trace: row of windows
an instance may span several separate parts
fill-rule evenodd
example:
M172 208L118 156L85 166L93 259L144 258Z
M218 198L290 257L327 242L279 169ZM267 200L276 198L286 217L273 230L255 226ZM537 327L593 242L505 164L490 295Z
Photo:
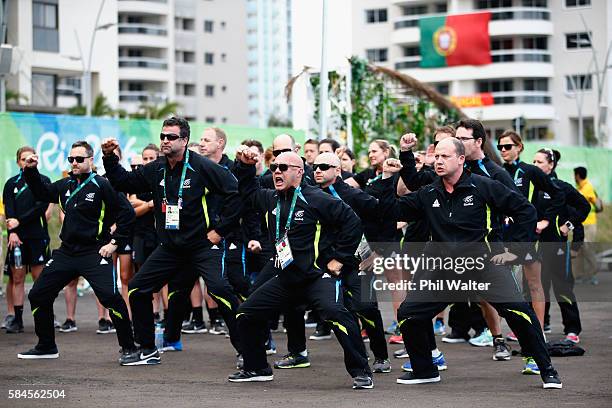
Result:
M175 53L175 61L179 63L195 63L196 61L195 52L191 51L186 51L177 50ZM204 64L209 65L213 65L215 58L215 53L209 52L204 52ZM221 53L220 58L221 62L226 62L226 53Z
M188 31L195 31L195 19L191 18L184 18L176 17L175 20L175 28L179 30ZM203 28L204 32L209 33L214 33L215 22L212 20L203 20ZM226 28L226 22L222 20L219 24L222 30Z
M180 96L196 96L196 84L180 83L176 83L176 94ZM215 97L216 87L215 85L208 84L204 86L204 96L209 97ZM223 93L227 92L227 85L223 85L219 87Z

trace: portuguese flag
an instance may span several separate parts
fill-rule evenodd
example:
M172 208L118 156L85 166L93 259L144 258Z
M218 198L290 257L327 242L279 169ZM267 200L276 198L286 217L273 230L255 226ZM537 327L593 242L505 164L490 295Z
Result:
M419 20L420 34L420 50L421 58L420 67L425 68L465 65L483 65L491 63L489 30L488 28L491 12L433 17L424 17Z

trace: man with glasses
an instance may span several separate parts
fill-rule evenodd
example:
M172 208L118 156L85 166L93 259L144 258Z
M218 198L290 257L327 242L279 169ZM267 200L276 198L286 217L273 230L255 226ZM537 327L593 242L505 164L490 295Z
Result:
M398 318L405 346L411 360L412 370L396 380L401 384L420 384L440 381L439 371L431 357L430 334L433 330L431 319L453 301L473 293L489 300L517 334L523 348L531 351L539 367L544 388L562 388L562 383L551 362L536 316L521 296L508 270L495 267L510 262L525 253L527 247L523 243L532 241L536 222L536 210L520 193L488 178L472 174L464 169L465 151L463 143L455 138L447 138L439 143L435 151L435 170L438 177L432 184L415 192L399 198L388 212L388 216L401 220L428 218L432 239L425 248L425 258L471 259L472 265L461 272L451 267L434 266L417 272L414 282L417 289L409 291L398 312ZM509 253L502 248L485 245L488 229L489 208L498 213L503 213L514 217L516 227L515 242L508 243ZM432 291L428 282L446 282L458 279L463 283L472 279L477 282L490 284L469 290L450 290ZM391 185L391 174L400 170L394 161L386 160L383 171L383 184Z
M135 335L140 345L140 349L131 354L122 356L121 365L144 365L161 363L160 355L155 346L152 296L168 282L169 308L176 308L176 312L168 316L167 326L171 330L164 333L164 346L172 346L178 337L186 305L185 299L198 275L203 277L209 293L219 304L230 333L231 342L238 351L239 345L235 328L235 315L238 302L226 278L218 274L218 266L221 260L221 252L212 248L221 244L221 239L239 216L240 208L236 180L228 170L187 149L191 129L185 119L173 117L163 121L160 137L161 149L165 157L152 162L133 172L128 172L119 165L117 156L112 153L117 144L116 139L107 139L102 142L103 162L110 182L117 190L132 193L152 192L156 225L160 243L129 284L129 297L133 315ZM217 193L224 198L217 220L210 220L205 207L204 195L207 190ZM174 296L177 291L183 291L180 295ZM180 319L178 323L172 319Z
M288 134L281 134L274 138L272 146L274 159L278 157L281 154L287 152L293 152L297 154L301 147L296 143L294 137ZM302 158L304 166L304 175L303 180L311 185L315 185L313 174L311 166L307 164L306 159ZM262 176L260 183L262 187L272 189L274 188L273 176L271 172L270 172Z
M332 323L337 338L344 350L346 368L353 379L353 388L372 388L373 384L365 350L356 321L343 304L343 297L338 277L343 266L352 263L362 232L359 219L346 204L317 188L302 182L304 171L304 162L296 153L286 152L279 155L270 167L273 175L274 190L260 188L255 172L256 155L243 145L239 149L242 164L238 167L239 186L242 197L256 209L269 214L270 239L275 243L275 258L267 263L263 270L273 269L277 275L254 291L238 310L237 317L244 355L244 368L227 379L232 382L273 381L273 373L266 360L265 344L267 321L279 311L289 306L304 304L312 305L324 319ZM321 224L321 231L329 229L336 231L332 254L327 254L326 264L319 264L316 252L317 224Z
M27 157L24 170L24 178L37 200L58 203L65 215L60 236L62 243L59 249L55 250L29 294L36 333L39 339L38 344L30 350L17 355L21 359L47 359L58 358L59 354L55 341L53 310L53 302L59 292L66 284L79 276L83 276L89 282L101 304L109 310L122 351L122 358L132 353L135 348L127 307L117 288L117 277L113 269L112 255L128 238L130 225L134 222L134 211L124 195L117 194L106 179L93 173L93 149L86 141L80 141L73 144L68 158L71 168L70 176L53 183L45 182L37 170L38 157L34 154ZM116 223L116 230L111 235L110 228Z

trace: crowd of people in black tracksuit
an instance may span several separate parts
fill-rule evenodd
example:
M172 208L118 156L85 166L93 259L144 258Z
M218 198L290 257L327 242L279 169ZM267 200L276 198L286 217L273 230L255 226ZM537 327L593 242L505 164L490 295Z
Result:
M530 165L519 158L524 146L520 134L509 130L499 136L496 145L504 162L502 167L484 153L487 134L479 121L467 119L436 129L428 152L411 152L418 142L415 134L401 136L399 158L394 158L392 146L386 140L374 140L367 151L371 167L354 174L355 155L333 139L306 141L302 158L298 153L301 148L289 134L278 135L267 153L257 140L244 140L232 161L224 152L228 141L223 129L207 128L198 143L191 143L189 122L174 116L163 122L159 146L149 145L131 162L131 172L121 167L118 141L108 138L101 143L104 177L95 173L93 148L84 140L73 144L68 158L70 173L54 183L37 171L38 158L33 148L23 147L16 153L20 173L6 181L3 195L9 235L9 268L12 273L14 316L6 326L7 333L23 332L23 279L28 267L36 281L28 294L38 342L32 349L18 354L21 359L59 358L55 337L53 303L62 288L82 275L108 315L121 347L121 366L161 364L160 352L182 351L181 333L226 332L236 352L238 371L227 378L231 382L271 381L274 375L266 356L277 351L272 335L282 313L289 353L272 364L277 369L306 368L311 364L307 349L305 312L318 324L312 340L330 338L332 330L343 350L345 366L356 390L373 388L373 373L391 372L383 321L373 284L372 265L381 257L391 258L405 252L416 256L485 257L484 267L463 273L460 279L487 282L486 290L437 294L428 284L458 274L438 267L420 267L411 279L419 290L393 291L396 334L404 347L393 355L408 358L398 384L437 383L448 364L436 344L436 335L448 304L450 332L442 341L494 346L493 360L510 360L511 352L501 331L501 317L513 331L506 338L518 340L525 362L523 374L540 374L544 388L562 388L561 380L551 363L544 334L549 323L550 286L559 302L566 338L576 343L581 330L579 308L574 294L570 255L581 247L582 225L592 207L574 187L558 179L555 170L561 155L556 151L541 148ZM51 202L62 211L61 246L50 254L47 224ZM156 342L156 324L160 322L159 297L164 297L163 343ZM399 282L405 275L400 267L384 271L388 282ZM118 252L129 259L122 259L121 291L112 256ZM516 278L518 265L523 265L524 292ZM203 298L211 321L209 330L203 320ZM368 341L375 359L370 366L364 340Z

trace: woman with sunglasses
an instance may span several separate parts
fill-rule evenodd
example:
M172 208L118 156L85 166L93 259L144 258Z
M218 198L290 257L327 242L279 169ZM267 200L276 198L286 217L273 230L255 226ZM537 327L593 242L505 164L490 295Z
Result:
M402 235L402 230L396 221L381 214L381 219L364 221L364 234L367 241L372 247L372 251L381 256L387 257L394 253L399 254ZM344 181L355 188L360 188L370 195L376 196L376 184L381 182L383 165L386 159L396 156L389 142L378 138L369 145L368 156L371 166L350 178ZM402 340L395 320L388 330L392 335L388 341L392 344L401 344ZM401 282L402 278L401 271L385 269L385 276L388 282ZM405 297L405 292L398 290L392 291L393 307L396 312ZM400 174L396 173L393 177L393 184L397 188Z
M549 149L540 149L535 155L533 163L556 182L563 191L565 197L566 205L555 219L555 225L542 231L540 240L544 261L542 265L542 282L546 298L548 301L551 284L560 308L566 339L574 343L578 343L581 325L578 307L573 290L574 280L571 268L571 248L568 236L570 231L574 230L572 245L576 246L580 238L583 223L590 211L590 203L573 186L566 182L558 179L555 170L561 156L559 152ZM535 203L539 213L545 211L550 205L550 200L541 191ZM544 322L544 332L550 332L550 302L547 301Z
M507 130L498 137L497 147L504 162L504 167L510 174L516 186L520 191L534 205L539 197L540 192L545 193L550 197L550 205L543 211L538 213L538 221L535 233L539 236L548 228L555 228L554 221L557 215L562 211L564 203L564 194L554 181L537 167L520 160L520 153L524 150L522 139L519 134L511 130ZM534 251L530 251L522 262L523 266L524 276L529 288L532 304L541 325L543 325L545 304L541 278L541 259L535 247ZM504 232L507 236L512 234L513 228L511 224L506 224L507 227ZM510 332L506 339L516 342L516 337Z

